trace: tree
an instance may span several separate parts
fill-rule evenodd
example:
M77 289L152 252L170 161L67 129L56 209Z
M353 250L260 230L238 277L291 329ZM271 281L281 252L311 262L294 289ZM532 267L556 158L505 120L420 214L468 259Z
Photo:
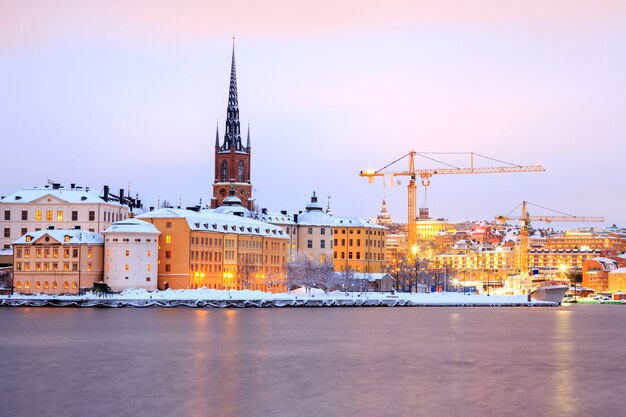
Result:
M339 280L337 276L334 271L334 266L332 260L328 258L325 258L323 263L319 264L316 268L314 280L315 280L316 286L324 290L327 294L339 284Z

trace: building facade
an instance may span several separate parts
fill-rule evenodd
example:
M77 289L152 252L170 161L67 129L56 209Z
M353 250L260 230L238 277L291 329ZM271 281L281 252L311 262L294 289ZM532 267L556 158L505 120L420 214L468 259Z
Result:
M384 272L386 265L386 228L371 221L355 217L334 217L333 239L333 259L335 271L346 271L351 270L363 273L379 273Z
M158 237L160 233L153 224L136 219L128 219L115 223L104 231L104 282L109 285L112 291L121 291L128 288L137 288L152 291L157 290L158 254Z
M297 227L295 240L296 244L295 257L299 256L305 256L314 261L320 264L333 261L333 218L324 211L322 206L319 202L314 191L310 203L306 206L305 211L293 217Z
M158 264L158 289L210 288L215 289L250 289L276 291L284 289L285 266L288 259L287 238L281 228L258 220L225 214L215 213L210 210L196 211L174 209L159 209L136 217L152 224L162 233L159 237Z
M35 293L52 294L78 294L81 288L92 288L94 282L102 281L103 273L103 238L100 234L71 229L72 230L45 230L30 232L21 237L13 243L14 253L14 288L16 292L31 294Z
M130 211L129 207L108 199L106 193L102 197L88 187L80 187L72 184L70 188L65 188L58 183L41 187L23 188L0 200L0 228L2 232L0 239L0 248L10 248L11 243L27 233L43 230L68 229L79 229L95 233L100 233L114 222L128 218Z

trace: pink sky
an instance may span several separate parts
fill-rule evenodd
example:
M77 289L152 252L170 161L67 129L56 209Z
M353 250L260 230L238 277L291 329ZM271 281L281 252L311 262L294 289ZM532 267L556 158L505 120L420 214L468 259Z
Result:
M626 224L626 196L623 191L626 88L626 3L617 1L479 1L307 2L289 2L41 1L0 2L0 133L6 153L23 156L3 162L0 191L3 196L20 187L44 183L47 178L99 187L106 183L115 188L130 186L152 206L158 198L189 205L208 200L213 171L212 148L216 118L223 133L232 35L237 36L237 63L242 123L251 120L254 151L253 180L259 204L274 209L302 210L312 190L331 197L336 214L370 217L378 211L384 191L381 184L370 186L355 174L362 169L382 166L412 149L420 151L473 151L520 164L545 163L547 173L511 176L434 178L427 202L434 216L457 220L489 218L515 207L523 199L573 214L606 216L608 223ZM404 186L386 190L393 217L404 220L407 215ZM23 169L25 159L33 169Z

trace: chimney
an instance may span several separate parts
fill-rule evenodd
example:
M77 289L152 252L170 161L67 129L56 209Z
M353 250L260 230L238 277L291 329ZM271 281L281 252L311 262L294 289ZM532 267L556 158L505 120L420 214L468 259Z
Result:
M76 185L75 183L71 183L71 189L75 189Z
M53 183L52 185L53 189L60 189L60 184L58 183Z
M119 194L119 203L123 205L124 203L125 205L124 198L124 189L120 189Z
M108 202L109 200L109 187L108 185L104 185L104 196L103 198L105 202Z
M294 214L294 223L296 223L297 225L298 221L298 214Z
M261 213L267 215L267 208L262 208L261 212L263 212Z
M281 214L283 215L287 215L287 210L281 210Z

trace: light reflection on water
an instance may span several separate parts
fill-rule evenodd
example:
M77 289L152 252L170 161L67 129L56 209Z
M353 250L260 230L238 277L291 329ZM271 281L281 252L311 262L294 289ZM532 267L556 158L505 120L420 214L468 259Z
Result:
M621 306L577 306L554 308L364 308L208 310L188 309L0 309L0 356L2 360L0 383L0 416L41 415L55 416L112 415L267 416L368 415L427 416L584 416L622 415L621 392L626 392L625 371L626 336L623 331L626 309Z

